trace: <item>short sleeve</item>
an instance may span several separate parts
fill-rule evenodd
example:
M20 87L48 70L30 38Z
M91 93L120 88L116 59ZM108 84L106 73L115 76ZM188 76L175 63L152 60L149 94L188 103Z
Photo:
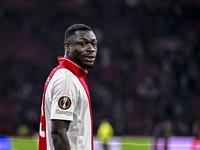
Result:
M64 120L73 121L73 115L76 104L76 96L78 95L77 93L75 81L75 77L72 73L65 70L61 70L56 76L56 79L53 84L52 91L51 111L50 119Z

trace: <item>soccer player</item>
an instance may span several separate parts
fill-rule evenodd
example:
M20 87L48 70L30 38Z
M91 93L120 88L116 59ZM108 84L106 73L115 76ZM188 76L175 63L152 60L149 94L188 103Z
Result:
M39 150L93 150L93 134L92 113L90 100L90 96L86 79L87 69L93 67L95 60L97 52L97 40L95 35L91 28L83 24L76 24L71 26L66 30L65 34L64 45L65 53L64 57L58 57L59 65L53 69L46 81L44 89L41 110L41 116L39 136Z
M106 120L102 120L102 121L98 129L97 133L97 137L100 138L103 143L104 150L108 150L108 144L111 139L112 139L114 132L113 128L110 123Z

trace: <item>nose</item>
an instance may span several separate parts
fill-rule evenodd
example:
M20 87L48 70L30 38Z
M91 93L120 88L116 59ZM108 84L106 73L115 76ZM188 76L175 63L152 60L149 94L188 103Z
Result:
M97 50L96 49L92 44L87 44L87 51L93 52Z

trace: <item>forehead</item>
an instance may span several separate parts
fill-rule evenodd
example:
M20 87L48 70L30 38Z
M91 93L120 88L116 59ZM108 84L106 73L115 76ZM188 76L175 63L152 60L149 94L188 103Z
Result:
M79 31L75 31L75 34L74 39L78 39L76 40L83 39L92 40L96 40L96 37L93 31L87 31L77 30Z

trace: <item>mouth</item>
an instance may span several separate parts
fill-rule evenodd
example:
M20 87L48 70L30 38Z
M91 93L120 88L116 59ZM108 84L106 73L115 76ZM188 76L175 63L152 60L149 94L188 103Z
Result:
M85 56L85 60L89 62L94 62L95 60L95 56Z

